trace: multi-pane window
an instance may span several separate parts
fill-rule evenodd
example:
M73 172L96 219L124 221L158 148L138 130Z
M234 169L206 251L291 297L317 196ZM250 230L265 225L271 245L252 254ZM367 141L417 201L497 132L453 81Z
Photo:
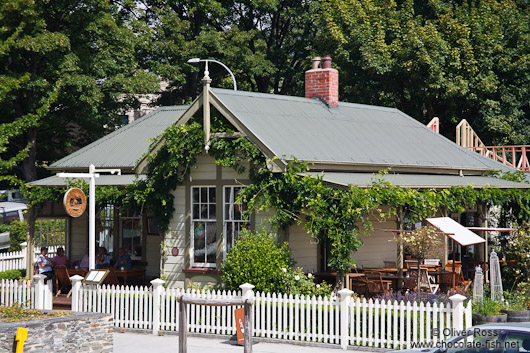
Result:
M229 186L224 188L224 226L225 254L228 253L233 246L242 229L248 229L249 225L243 214L244 206L241 202L238 202L239 193L243 188L239 186Z
M216 263L216 251L217 247L216 242L216 187L200 186L202 187L192 187L192 226L191 224L193 253L192 266L207 267L215 267Z

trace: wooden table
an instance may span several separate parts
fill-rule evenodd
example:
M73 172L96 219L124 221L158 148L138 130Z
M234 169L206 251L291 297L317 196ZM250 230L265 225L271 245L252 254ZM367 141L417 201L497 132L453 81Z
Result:
M404 279L408 277L406 277L394 275L383 275L381 276L382 280L392 281L392 285L394 290L396 290L400 287L398 284L399 281Z
M146 283L145 282L145 270L141 269L118 270L117 270L113 270L117 277L123 279L123 284L127 286L127 281L128 277L141 277L142 279L142 284Z
M364 271L366 273L377 273L377 272L390 274L399 272L397 268L364 268L363 272ZM403 268L403 272L407 272L407 268Z

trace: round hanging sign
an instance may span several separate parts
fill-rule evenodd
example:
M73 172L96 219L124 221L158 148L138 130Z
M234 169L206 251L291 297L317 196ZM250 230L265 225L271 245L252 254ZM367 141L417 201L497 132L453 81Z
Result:
M84 193L81 189L77 188L70 188L65 194L63 202L66 210L67 214L73 217L78 217L82 215L86 209L87 203L86 197Z

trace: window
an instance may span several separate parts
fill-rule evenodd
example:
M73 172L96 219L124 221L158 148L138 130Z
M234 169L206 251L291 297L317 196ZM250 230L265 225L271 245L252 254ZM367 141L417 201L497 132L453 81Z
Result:
M140 217L122 217L121 220L122 224L121 235L121 245L130 255L133 260L142 260L142 223Z
M197 267L216 267L216 252L217 248L216 241L216 233L217 229L216 220L216 187L203 186L205 187L192 187L192 207L191 242L193 255L191 265Z
M114 225L114 205L106 205L105 207L98 211L98 217L96 225L96 241L98 246L106 249L108 253L113 253Z
M62 218L38 218L35 223L35 245L38 249L43 246L50 247L57 246L61 246L65 247L66 243L66 219Z
M224 232L225 256L229 252L242 229L248 229L249 225L247 221L244 217L243 212L245 209L243 204L237 201L239 193L243 188L239 186L229 186L224 188Z
M530 352L530 333L516 332L510 332L507 336L504 343L504 353L526 353Z

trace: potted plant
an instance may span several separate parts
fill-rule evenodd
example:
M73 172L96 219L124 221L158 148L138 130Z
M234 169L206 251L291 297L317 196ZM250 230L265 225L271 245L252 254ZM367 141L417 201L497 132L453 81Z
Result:
M473 307L473 325L476 325L490 323L507 322L507 313L501 313L502 304L493 300L488 296L484 296L482 302L476 303Z
M518 284L517 289L510 292L506 292L505 295L506 302L503 310L500 310L507 315L507 322L530 322L530 282L524 282Z

